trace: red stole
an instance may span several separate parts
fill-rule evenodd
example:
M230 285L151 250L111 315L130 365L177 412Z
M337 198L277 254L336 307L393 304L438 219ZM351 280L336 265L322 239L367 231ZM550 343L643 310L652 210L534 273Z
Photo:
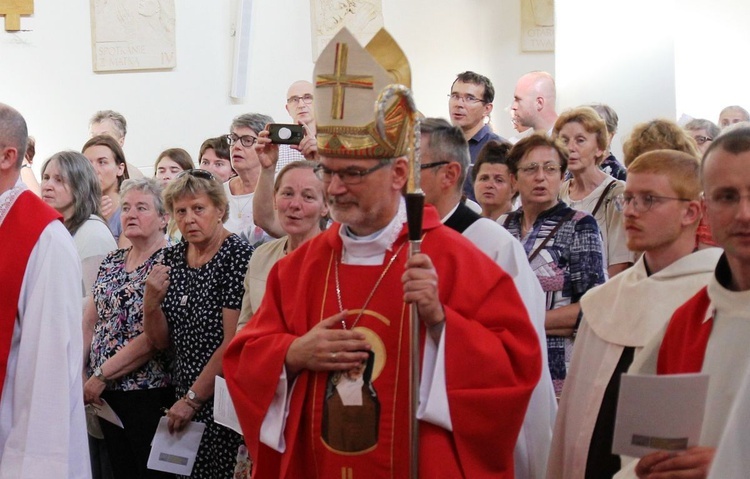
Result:
M329 374L325 372L310 374L303 409L308 420L301 423L297 432L298 437L304 438L295 453L306 458L290 462L286 477L310 477L329 478L402 477L408 473L409 454L409 307L402 301L403 291L400 279L408 251L403 248L375 292L365 312L356 324L356 329L365 334L375 353L372 385L376 392L379 409L377 440L374 446L351 452L339 450L325 442L323 427L332 400L326 398L330 395ZM342 305L348 310L347 329L351 327L385 266L357 266L338 264ZM335 263L332 256L328 270L321 273L328 281L319 304L313 308L319 312L321 320L339 312L335 280ZM394 252L406 238L402 236L393 247ZM389 261L393 252L387 251L384 263ZM371 431L363 432L364 437Z
M704 321L710 304L710 299L707 292L707 287L705 287L678 309L674 313L667 328L659 352L657 366L657 374L675 374L692 373L701 371L707 344L712 330L713 318Z
M12 204L11 208L0 225L0 247L3 251L0 257L0 275L3 285L3 293L0 297L0 396L1 396L7 370L7 366L15 322L18 312L18 302L27 265L30 255L42 232L50 222L62 216L29 191L24 191L19 195L12 191L10 195L17 195L15 201L11 199Z

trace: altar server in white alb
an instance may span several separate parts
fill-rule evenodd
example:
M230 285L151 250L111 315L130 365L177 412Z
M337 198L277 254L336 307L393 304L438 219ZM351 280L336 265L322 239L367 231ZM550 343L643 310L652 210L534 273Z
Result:
M630 372L668 374L701 372L710 376L702 428L698 445L678 454L657 451L630 463L631 467L620 472L616 477L636 477L651 478L668 477L705 479L713 463L719 470L725 466L714 460L715 449L728 423L729 413L738 395L743 378L750 369L750 219L750 128L740 127L721 134L705 153L702 165L702 178L707 219L714 239L724 250L707 285L675 311L659 347L651 348L641 365L634 362ZM723 478L746 478L749 471L739 469L717 476ZM743 443L743 454L747 455L747 443Z
M43 478L86 479L91 477L82 394L82 312L80 303L81 265L72 239L60 220L62 216L25 188L19 177L27 141L27 128L24 118L11 107L0 103L0 251L0 407L0 479L30 479Z
M721 253L719 247L695 251L695 236L701 217L699 162L693 155L671 150L657 150L640 155L630 166L624 192L617 200L617 206L622 212L628 249L644 252L635 265L585 294L580 302L583 315L556 422L547 474L548 479L575 479L612 477L621 467L620 457L611 453L620 377L654 336L661 337L673 312L707 283Z

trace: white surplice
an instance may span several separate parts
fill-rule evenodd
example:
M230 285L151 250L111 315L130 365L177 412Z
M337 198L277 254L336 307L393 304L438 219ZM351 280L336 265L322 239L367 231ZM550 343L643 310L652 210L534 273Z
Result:
M81 265L71 236L60 221L55 220L44 229L31 253L23 280L18 303L19 310L13 332L6 376L0 401L0 479L89 479L91 475L82 394L82 365L83 355L81 293ZM9 192L5 192L0 198L1 203Z
M536 276L531 268L523 246L507 230L497 223L487 218L480 218L464 230L462 234L511 276L539 338L542 357L542 372L539 382L533 391L520 433L514 451L514 465L516 479L544 479L557 409L557 403L549 369L545 328L546 306L546 297ZM454 212L455 208L443 219L444 223Z
M549 479L569 479L584 478L590 443L605 391L626 346L636 348L634 364L642 349L655 337L661 338L668 322L675 310L707 284L722 251L718 248L710 248L687 255L651 276L647 274L643 255L633 266L585 294L580 302L584 317L576 339L571 365L563 390L553 437L547 475Z
M723 257L717 265L717 273L709 279L707 290L710 301L704 322L713 317L712 329L707 344L701 372L709 374L709 385L699 446L717 447L727 424L729 413L733 406L742 382L742 378L750 371L750 311L750 291L732 291L722 286L716 278L716 274L726 274L729 270ZM642 361L634 362L629 372L641 374L655 374L660 343L652 340L644 349ZM638 460L623 457L623 468L614 478L635 478L634 467ZM736 471L732 474L720 477L747 477L747 471ZM739 427L747 427L744 423Z

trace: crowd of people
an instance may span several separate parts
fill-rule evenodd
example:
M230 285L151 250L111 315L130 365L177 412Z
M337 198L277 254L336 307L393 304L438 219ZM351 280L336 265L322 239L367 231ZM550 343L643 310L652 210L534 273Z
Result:
M59 151L43 161L40 183L29 173L35 152L22 113L0 103L0 266L5 292L0 300L0 478L160 478L174 475L147 468L154 433L165 418L169 434L179 435L192 421L206 424L190 477L226 479L259 478L344 477L425 477L516 478L520 479L744 477L750 437L737 423L746 416L750 397L749 310L750 286L750 114L738 105L723 109L717 123L696 118L681 126L666 119L646 119L625 137L622 163L610 151L618 126L617 112L606 104L571 105L558 115L554 78L546 72L530 72L518 80L509 113L519 136L510 142L494 132L490 118L496 93L489 78L469 70L457 75L448 95L449 118L422 118L405 91L392 92L395 79L408 78L391 61L402 54L391 40L388 60L341 31L322 53L315 67L315 82L295 81L289 86L286 107L292 122L303 126L305 136L299 144L278 143L268 131L273 118L256 112L236 116L225 133L203 140L196 157L176 146L155 154L154 178L145 178L123 152L128 124L120 113L102 109L90 119L90 138L79 151ZM636 459L612 453L621 374L705 373L710 377L703 428L698 443L680 451L656 451ZM216 376L225 377L243 435L213 420ZM417 172L424 201L420 249L412 252L406 224L415 212L404 198ZM343 61L369 68L355 88L337 75ZM112 407L123 428L98 416L104 406ZM417 380L409 372L416 357L422 368ZM420 154L416 157L414 131L418 123ZM378 98L386 90L396 99Z

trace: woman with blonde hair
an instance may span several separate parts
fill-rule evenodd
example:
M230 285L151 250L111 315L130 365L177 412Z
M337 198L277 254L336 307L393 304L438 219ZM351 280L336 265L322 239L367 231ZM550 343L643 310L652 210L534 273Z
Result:
M634 260L634 255L627 248L622 214L616 207L614 199L624 191L625 184L602 171L599 167L608 148L608 133L604 120L591 107L580 107L563 112L558 118L553 128L553 137L559 139L569 150L568 167L571 177L562 184L559 198L574 209L584 211L590 214L596 219L603 241L604 263L610 278L630 266Z

